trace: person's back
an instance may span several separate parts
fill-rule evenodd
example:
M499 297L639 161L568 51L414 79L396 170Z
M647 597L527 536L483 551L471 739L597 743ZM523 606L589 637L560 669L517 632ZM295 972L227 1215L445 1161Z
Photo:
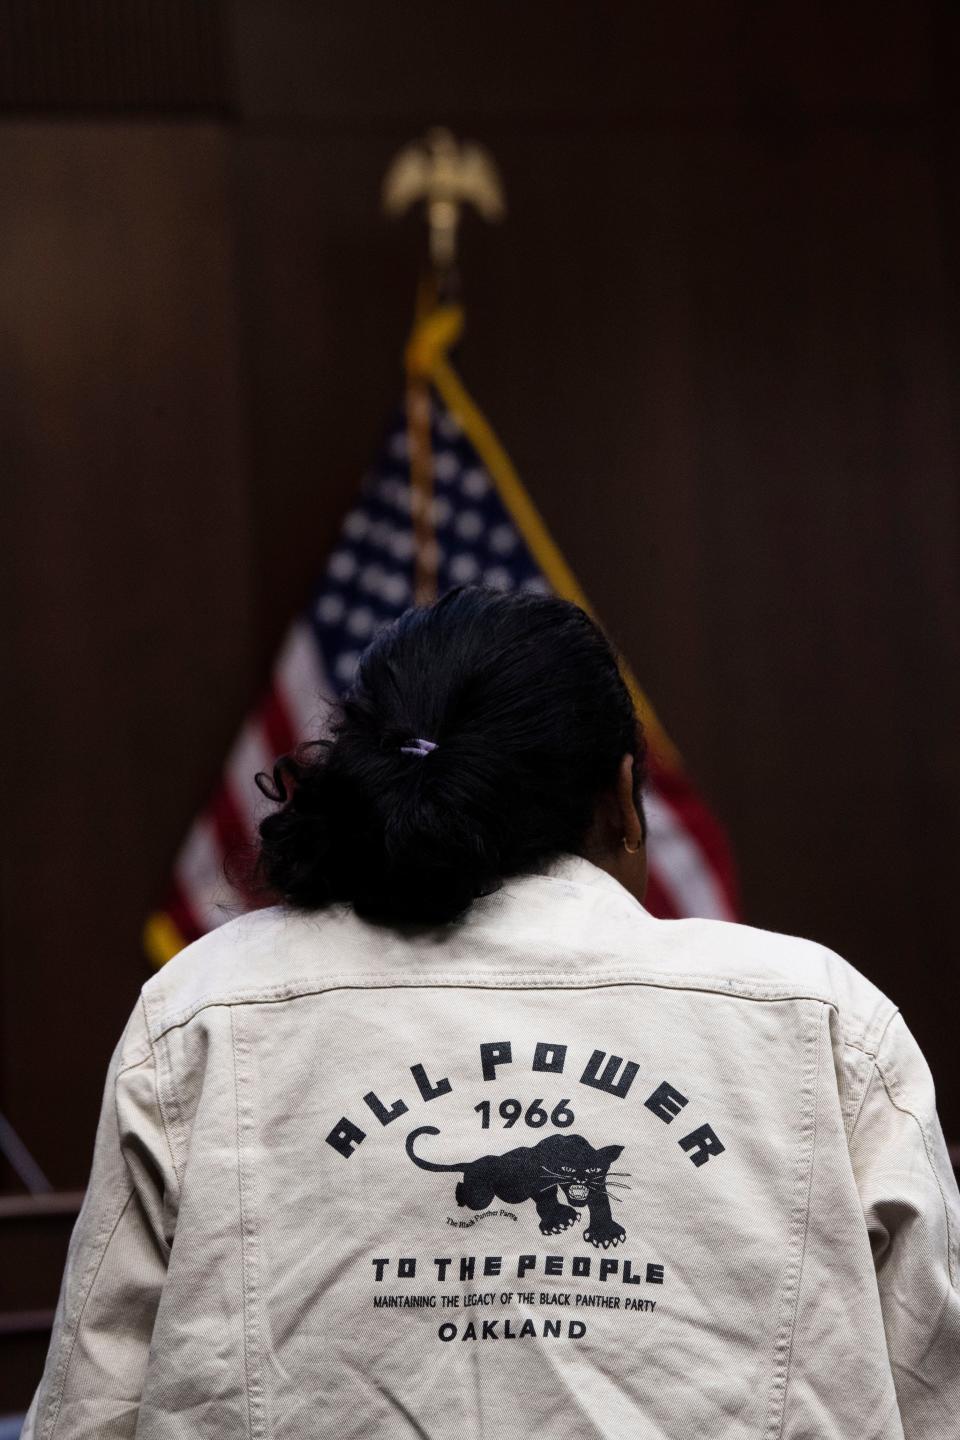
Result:
M643 909L627 870L641 850L624 785L609 820L624 829L622 859L606 866L566 848L493 884L485 873L464 880L463 855L405 843L400 866L327 858L328 895L243 916L190 947L147 984L113 1061L88 1201L76 1231L48 1367L26 1427L27 1437L338 1437L687 1437L947 1440L958 1432L960 1305L955 1287L960 1211L924 1062L893 1004L836 955L808 942L712 921L658 922ZM274 881L295 874L304 813L318 854L332 801L295 811L297 788L263 841ZM405 746L410 784L425 788L446 739L418 736ZM467 833L480 832L464 784ZM425 924L437 903L452 912Z

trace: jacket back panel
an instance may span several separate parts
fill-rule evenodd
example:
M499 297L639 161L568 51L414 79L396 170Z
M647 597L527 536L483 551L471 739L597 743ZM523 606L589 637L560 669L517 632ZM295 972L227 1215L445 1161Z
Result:
M494 928L479 922L462 933L458 953L413 939L383 938L355 921L318 922L323 942L313 972L270 987L236 983L227 1003L207 1000L158 1034L176 1093L185 1165L167 1287L153 1341L167 1363L148 1372L142 1435L174 1434L147 1417L207 1413L198 1435L241 1421L254 1437L542 1434L548 1436L753 1437L786 1433L788 1381L820 1436L856 1434L864 1411L886 1417L876 1435L900 1435L868 1238L851 1169L829 1002L812 984L785 986L769 975L692 974L696 936L688 938L683 967L660 951L662 930L646 916L576 934L555 916L532 940L508 894L496 903Z

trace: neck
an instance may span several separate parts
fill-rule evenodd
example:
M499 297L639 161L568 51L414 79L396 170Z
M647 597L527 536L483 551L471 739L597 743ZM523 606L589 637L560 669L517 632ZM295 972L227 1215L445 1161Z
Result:
M622 844L614 849L586 846L580 852L583 857L607 873L620 884L640 903L644 902L647 885L647 863L645 846L641 844L640 849L634 853L628 852Z

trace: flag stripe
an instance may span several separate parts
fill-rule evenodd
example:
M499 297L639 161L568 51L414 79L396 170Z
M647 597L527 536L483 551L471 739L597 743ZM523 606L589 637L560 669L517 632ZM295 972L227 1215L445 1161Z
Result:
M275 669L273 688L290 724L295 743L322 733L334 690L327 675L315 632L308 621L300 619L289 628Z
M255 777L261 771L270 771L276 752L262 721L264 706L260 710L253 720L243 728L229 756L226 775L229 795L236 809L236 823L239 829L238 842L256 830L260 820L270 809L270 803L256 786Z
M654 791L649 790L644 801L649 827L650 867L670 901L675 914L724 919L734 918L730 903L703 851L683 825L673 807Z
M655 759L651 769L652 784L662 803L673 811L678 828L685 832L700 853L702 865L708 870L723 899L727 913L720 918L736 919L740 911L739 888L731 848L723 828L713 813L694 790L685 774L660 765Z
M647 889L645 900L645 905L661 918L677 918L681 912L675 908L672 898L663 888L657 868L653 865L648 865Z
M220 841L220 833L214 822L212 804L193 824L175 866L175 878L188 908L195 919L198 934L215 928L230 918L231 905L236 906L237 899L228 886L223 873L223 852Z
M261 709L261 715L270 762L275 757L292 749L296 742L295 726L288 709L286 700L277 688L271 688L264 700Z
M175 876L171 880L170 891L168 897L167 910L173 923L182 934L186 935L195 933L199 928L198 920L192 909Z
M237 802L232 785L225 778L214 794L210 809L210 813L216 833L221 859L221 869L228 863L236 876L237 888L244 899L249 901L252 897L252 890L248 883L245 863L249 858L250 837L241 806ZM224 877L228 885L233 882L234 876L232 872L230 878Z

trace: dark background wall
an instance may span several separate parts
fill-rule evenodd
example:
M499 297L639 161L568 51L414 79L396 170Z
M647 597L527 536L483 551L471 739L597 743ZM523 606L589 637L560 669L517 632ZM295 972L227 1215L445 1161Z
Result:
M953 928L960 801L958 625L958 19L947 3L803 4L438 3L137 0L0 5L0 317L4 658L0 1103L58 1187L83 1184L107 1056L147 974L138 933L168 864L294 609L305 598L398 391L420 239L416 222L390 227L378 215L379 180L395 149L438 121L488 144L503 169L511 215L499 230L467 222L462 252L469 329L460 364L562 546L733 836L751 922L813 936L840 950L897 999L932 1061L948 1133L960 1138Z

